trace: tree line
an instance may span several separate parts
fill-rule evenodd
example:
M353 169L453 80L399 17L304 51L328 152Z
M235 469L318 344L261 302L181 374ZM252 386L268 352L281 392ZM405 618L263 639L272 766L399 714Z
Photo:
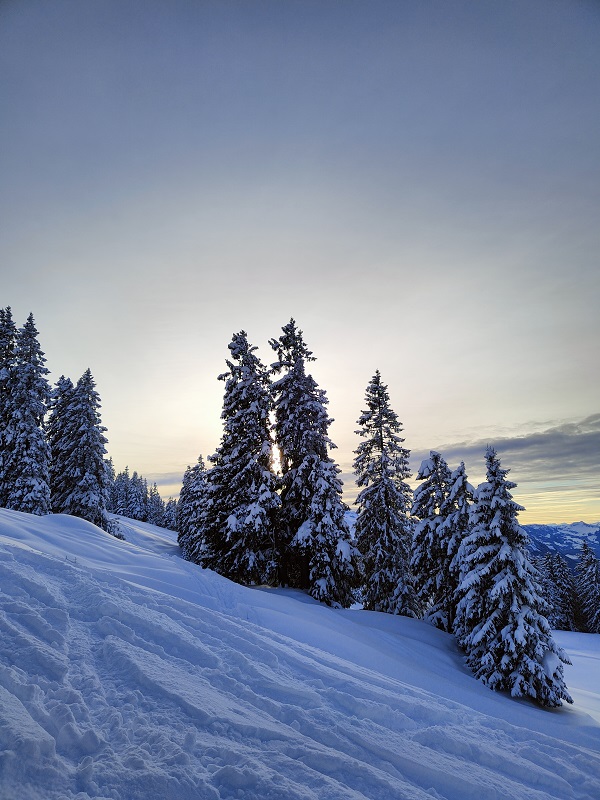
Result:
M244 330L233 335L224 374L223 433L216 452L186 470L179 501L164 505L156 487L128 469L116 476L106 453L99 398L89 369L75 384L63 375L51 391L32 315L17 332L9 307L0 311L0 505L35 514L74 513L110 531L108 511L176 528L184 557L242 584L296 587L331 606L348 607L359 600L365 609L422 618L455 636L474 674L488 685L553 707L571 699L564 683L562 664L569 660L552 639L549 623L551 582L546 571L543 577L527 554L527 537L516 519L521 508L509 492L514 486L491 446L486 453L486 480L473 490L462 464L453 472L437 451L422 463L416 478L421 482L414 493L410 486L409 451L404 445L401 423L391 407L388 390L378 370L367 386L354 465L358 487L356 528L352 535L346 521L339 467L332 457L326 394L307 369L314 358L293 318L270 343L277 360L265 367ZM596 563L596 580L583 607L597 609L600 592ZM594 556L586 553L588 579Z
M74 385L70 378L61 375L54 389L49 386L45 357L38 340L38 334L32 313L21 328L17 329L10 307L0 309L0 507L34 514L63 513L81 517L106 530L112 529L107 510L110 477L105 458L107 441L100 417L100 400L91 371L87 369Z
M326 604L347 607L359 599L365 609L422 618L455 636L473 673L491 688L530 698L547 707L572 701L564 682L563 663L569 663L566 653L554 643L547 618L550 608L527 552L527 537L516 519L521 508L509 493L514 486L491 446L486 451L486 480L474 490L467 481L464 463L452 472L441 455L432 451L416 475L421 482L414 494L409 484L409 451L404 445L401 422L391 407L388 390L378 370L366 388L365 408L358 421L361 442L355 453L354 468L359 489L354 537L348 529L341 493L340 470L330 454L335 446L328 435L327 397L306 368L314 358L293 318L270 343L278 359L268 367L262 364L244 330L233 335L226 372L218 377L225 382L222 441L206 467L202 458L186 471L177 511L179 543L186 558L247 586L265 583L300 588ZM277 450L279 469L274 468L273 447Z

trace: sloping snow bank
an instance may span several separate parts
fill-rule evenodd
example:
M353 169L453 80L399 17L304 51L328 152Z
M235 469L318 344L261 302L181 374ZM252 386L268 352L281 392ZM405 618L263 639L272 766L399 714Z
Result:
M4 800L104 798L142 800L243 798L247 800L383 800L434 798L486 800L600 798L600 724L585 712L599 710L600 637L577 635L573 669L577 686L567 681L578 706L548 712L488 691L465 670L452 638L420 622L373 613L330 610L298 592L242 588L180 559L173 533L123 519L124 543L80 520L63 516L39 518L0 509L0 797ZM560 634L560 643L569 648L569 634Z

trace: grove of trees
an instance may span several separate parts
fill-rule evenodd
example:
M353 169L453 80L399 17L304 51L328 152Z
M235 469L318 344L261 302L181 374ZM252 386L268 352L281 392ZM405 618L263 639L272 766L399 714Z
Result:
M162 501L158 487L127 467L117 474L107 454L100 400L89 368L75 383L63 375L51 389L32 314L18 330L9 307L0 310L0 507L41 515L51 513L74 514L116 534L113 520L120 515L174 529L184 558L246 585L266 584L300 589L328 605L346 608L357 602L367 610L421 618L455 636L474 675L490 687L552 707L571 700L562 675L567 656L554 642L550 626L600 632L600 561L585 544L575 574L557 552L535 560L529 554L527 536L518 523L519 506L512 498L513 484L492 446L485 453L486 478L475 490L469 483L463 463L453 470L436 450L420 464L415 491L410 486L409 450L404 446L403 429L378 369L366 386L364 410L359 415L354 467L358 489L355 531L349 529L339 467L330 453L336 448L329 436L328 398L308 370L315 358L293 318L270 343L276 360L266 367L244 331L233 334L224 373L218 377L224 384L221 442L214 453L185 470L179 500Z

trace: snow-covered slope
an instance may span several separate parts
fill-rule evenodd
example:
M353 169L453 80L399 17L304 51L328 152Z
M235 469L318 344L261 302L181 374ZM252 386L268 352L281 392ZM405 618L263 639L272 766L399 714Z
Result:
M173 533L124 520L125 543L82 521L63 516L39 518L3 510L0 514L0 797L4 800L99 798L142 800L243 798L247 800L384 800L433 798L484 799L600 798L600 636L560 633L559 640L574 656L566 677L576 705L549 712L489 691L467 672L451 637L417 621L366 612L332 610L297 592L243 588L180 559Z

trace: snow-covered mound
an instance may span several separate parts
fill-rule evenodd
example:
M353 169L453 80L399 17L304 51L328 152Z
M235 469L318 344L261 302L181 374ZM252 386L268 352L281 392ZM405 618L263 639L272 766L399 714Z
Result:
M486 800L600 798L600 636L560 633L559 642L571 652L575 664L565 672L576 705L549 712L489 691L467 672L451 637L417 621L361 611L330 610L298 592L244 588L181 560L173 533L123 519L125 543L80 520L64 516L37 517L0 510L0 797L4 800L113 798L127 800L217 800L222 797L249 800L384 800L435 798Z
M530 538L530 551L536 555L543 555L549 551L558 551L573 567L578 560L583 543L586 542L600 558L600 523L593 523L577 522L551 525L532 524L522 526Z

